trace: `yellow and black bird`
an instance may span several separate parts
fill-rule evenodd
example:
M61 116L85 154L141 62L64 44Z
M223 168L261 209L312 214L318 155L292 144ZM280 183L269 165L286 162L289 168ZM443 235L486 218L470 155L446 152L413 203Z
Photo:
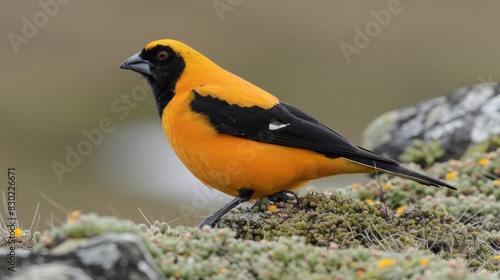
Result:
M167 39L150 42L142 50L122 63L120 68L134 71L143 75L151 86L164 131L175 153L190 171L207 186L217 189L236 198L199 224L213 226L218 219L237 205L250 199L266 197L276 198L302 186L312 179L339 174L385 172L406 178L427 185L456 189L449 184L402 167L398 162L352 144L349 140L302 111L281 101L270 93L223 69L194 49L179 41Z

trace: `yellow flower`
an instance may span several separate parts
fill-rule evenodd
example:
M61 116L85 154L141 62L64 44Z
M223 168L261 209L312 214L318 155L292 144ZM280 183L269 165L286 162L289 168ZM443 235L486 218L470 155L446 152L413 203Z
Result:
M383 269L388 267L392 267L396 265L396 263L394 259L388 258L384 258L378 263L378 267L379 269Z
M421 259L420 261L420 265L423 266L427 266L429 263L430 262L426 259Z
M451 172L446 173L445 178L447 180L455 180L457 178L458 174L458 173L454 171L449 171Z
M368 199L368 198L364 200L367 204L373 205L374 203L375 202L371 199Z
M393 187L393 185L389 182L384 185L384 190L391 190Z
M498 186L496 185L500 186L500 179L496 179L494 180L493 181L493 185Z
M400 206L396 208L396 213L398 216L404 213L405 207L406 206Z
M68 218L68 222L71 224L74 223L79 219L81 215L81 211L79 210L75 210L71 212L70 213Z
M494 255L493 258L494 259L496 260L500 260L500 255Z
M277 206L275 205L269 205L268 208L269 211L272 212L276 210L277 210Z
M22 236L20 235L24 232L19 228L16 228L14 231L15 238L16 237Z
M489 164L490 160L488 158L484 158L484 157L482 158L476 163L482 166L486 166L485 165Z

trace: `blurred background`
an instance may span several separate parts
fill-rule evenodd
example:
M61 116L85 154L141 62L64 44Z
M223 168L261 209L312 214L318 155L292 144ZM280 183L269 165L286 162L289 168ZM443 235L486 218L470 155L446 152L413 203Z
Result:
M384 112L448 93L456 88L500 79L499 1L387 1L255 1L233 0L198 1L151 1L145 2L42 0L38 1L5 1L1 4L0 77L0 188L7 192L7 167L15 167L17 171L16 204L20 223L28 229L38 203L41 220L38 231L66 220L67 211L76 209L145 222L139 208L147 218L193 226L231 198L205 187L190 174L172 152L164 135L152 96L137 73L117 69L120 63L151 41L162 38L175 38L190 45L223 67L276 95L282 100L301 108L359 144L363 130L369 122ZM362 180L366 177L339 176L310 182L319 187L342 186Z

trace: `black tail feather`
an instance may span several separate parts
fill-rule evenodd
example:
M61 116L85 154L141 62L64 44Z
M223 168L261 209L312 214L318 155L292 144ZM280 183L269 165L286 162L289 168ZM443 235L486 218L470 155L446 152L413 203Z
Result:
M446 183L423 174L413 171L402 166L396 161L389 159L383 157L379 155L366 150L363 150L367 152L359 156L354 156L344 157L346 159L365 166L372 167L376 170L381 172L385 172L394 175L409 179L422 184L431 186L440 187L442 186L450 189L457 190L456 188Z

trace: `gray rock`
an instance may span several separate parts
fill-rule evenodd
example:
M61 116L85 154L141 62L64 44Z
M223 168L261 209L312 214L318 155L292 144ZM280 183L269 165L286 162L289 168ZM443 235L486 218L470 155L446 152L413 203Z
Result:
M128 233L111 233L84 240L67 240L49 252L39 253L25 253L17 255L16 264L16 272L9 272L3 266L6 261L0 258L0 267L1 279L23 280L32 279L80 280L99 279L165 279L149 252L138 236Z
M447 95L419 103L412 107L404 108L385 113L373 121L365 130L363 134L363 146L369 149L394 159L398 159L402 152L412 144L413 140L417 139L425 141L439 140L446 152L443 160L455 158L460 158L471 144L476 144L487 140L489 136L500 135L500 84L494 83L485 83L469 88L460 88Z

